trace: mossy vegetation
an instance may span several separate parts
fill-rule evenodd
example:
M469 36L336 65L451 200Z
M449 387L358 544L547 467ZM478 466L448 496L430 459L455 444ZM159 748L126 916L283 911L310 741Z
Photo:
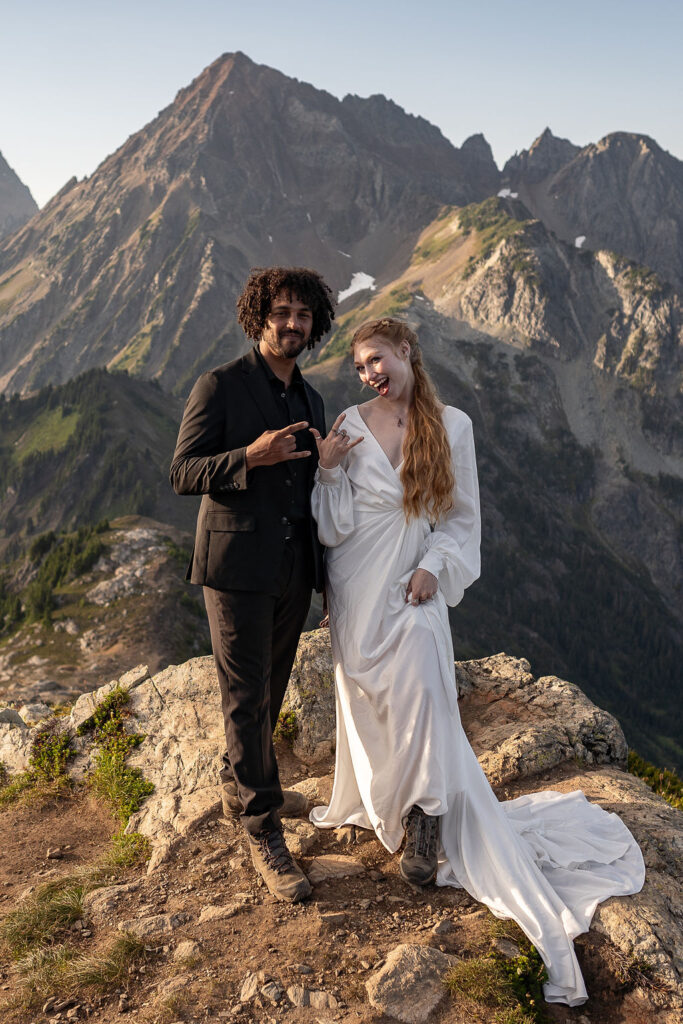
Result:
M117 686L100 704L94 714L78 728L79 736L91 732L98 749L94 759L94 769L89 779L89 784L95 793L107 802L120 822L122 833L131 815L138 810L146 797L153 792L154 787L143 775L140 769L128 767L126 761L129 753L143 741L144 735L127 731L125 723L130 716L127 708L130 698L129 692Z
M675 808L683 811L683 782L674 771L660 768L642 758L635 750L629 750L628 757L628 771L644 780L653 791L662 797Z
M539 953L518 926L512 921L498 919L489 914L488 923L491 938L503 938L514 943L519 950L519 955L510 958L503 956L495 950L485 955L463 960L452 968L446 977L446 985L453 995L463 997L483 1006L502 1011L493 1019L501 1024L541 1024L548 1019L543 994L543 985L547 980L547 971Z
M74 434L80 420L80 412L61 405L53 409L48 409L38 416L18 442L16 446L16 458L21 461L36 453L49 452L62 449Z
M480 957L465 959L451 968L446 977L446 986L454 997L468 999L481 1006L502 1011L494 1019L502 1024L540 1024L548 1019L545 1012L542 985L547 978L545 966L534 947L530 947L528 952L509 960L493 953Z
M131 339L124 347L108 364L108 370L126 371L133 374L138 373L143 369L148 361L152 342L154 335L159 329L161 325L158 321L144 325Z
M482 203L469 205L460 210L459 217L461 231L466 236L475 231L478 236L478 251L470 257L463 272L465 277L469 277L477 267L487 260L504 240L520 236L531 221L526 220L522 221L513 218L508 214L504 205L498 197L491 197ZM520 240L515 249L519 272L526 270L530 257L525 254Z
M299 732L299 726L296 714L293 710L287 711L280 712L274 733L275 739L282 739L292 744Z
M426 236L421 244L416 247L413 254L413 261L417 263L437 261L457 242L461 241L460 232L451 230L449 225L438 223L436 228L432 229Z
M55 793L71 786L67 770L68 761L74 754L70 738L63 730L59 721L50 719L38 731L29 755L29 765L26 771L9 776L4 768L0 775L0 808L6 807L21 799Z

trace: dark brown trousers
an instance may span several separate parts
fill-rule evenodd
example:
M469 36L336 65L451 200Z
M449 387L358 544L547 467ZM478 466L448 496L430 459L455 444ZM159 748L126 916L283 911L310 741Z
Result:
M296 537L286 542L281 565L275 576L272 594L247 591L203 589L221 695L227 748L223 758L221 777L223 782L234 778L243 807L242 822L249 833L281 827L278 810L283 800L272 736L278 718L301 633L309 609L312 587L312 563L309 538Z

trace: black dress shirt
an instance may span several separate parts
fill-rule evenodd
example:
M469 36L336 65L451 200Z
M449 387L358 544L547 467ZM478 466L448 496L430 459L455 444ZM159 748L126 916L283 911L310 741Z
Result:
M311 413L306 396L303 378L299 367L295 365L289 388L273 371L261 354L257 346L254 349L261 367L272 389L281 418L278 428L302 421L311 422ZM289 505L290 509L288 516L291 522L301 522L310 518L310 463L308 459L293 459L286 463L289 474L287 485L291 493ZM296 447L297 451L309 450L314 451L315 440L309 430L305 429L295 433Z

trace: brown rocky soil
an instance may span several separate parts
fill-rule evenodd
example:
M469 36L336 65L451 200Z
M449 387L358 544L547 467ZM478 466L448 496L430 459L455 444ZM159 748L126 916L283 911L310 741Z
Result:
M148 837L152 858L135 869L106 868L84 900L83 922L53 935L54 945L67 942L76 953L101 958L123 930L139 935L145 949L109 989L59 986L57 974L43 982L40 1001L22 1001L20 978L7 950L0 957L0 1019L8 1024L61 1024L86 1017L102 1024L133 1020L148 1024L202 1024L208 1020L372 1024L398 1019L433 1024L500 1024L499 1010L448 995L439 982L448 963L484 956L495 946L505 956L515 956L515 926L502 925L460 889L431 887L413 891L400 878L397 861L372 836L316 830L308 821L286 820L287 841L314 884L313 897L298 907L276 902L257 881L238 820L221 820L216 782L216 758L223 742L214 665L208 656L169 668L150 678L145 665L121 677L118 684L129 691L130 727L145 737L128 758L156 788L128 825ZM534 678L527 661L500 654L476 661L456 662L464 727L499 799L543 789L583 790L587 797L621 816L641 846L647 869L645 887L637 896L608 900L598 908L589 934L577 940L577 952L591 998L582 1008L546 1007L549 1024L680 1024L680 814L623 769L627 748L617 720L593 705L577 687L556 677ZM3 839L0 880L0 918L18 906L26 890L102 863L115 825L78 781L71 795L0 811ZM288 712L299 728L292 747L280 739L277 746L282 779L320 804L330 798L334 727L333 671L327 631L319 630L302 637L288 692ZM82 780L92 766L92 749L76 730L112 687L81 697L64 723L79 754L68 766L74 780ZM11 711L0 724L3 758L20 772L36 730L16 722ZM388 972L399 991L384 1005L395 1017L382 1016L367 992ZM646 960L651 978L637 977L631 968ZM426 1007L429 975L438 1003ZM411 992L407 978L410 963L419 964ZM61 859L46 858L48 847L60 849ZM420 1004L403 1012L403 998Z
M364 983L392 950L402 942L430 946L460 958L481 955L491 950L493 917L461 890L430 888L420 891L408 888L398 874L398 855L391 856L375 839L351 847L340 845L334 832L318 832L300 863L310 873L314 857L329 856L351 858L363 871L355 876L319 881L310 900L298 907L276 902L256 880L238 820L226 823L216 812L183 838L161 870L147 876L143 867L118 873L117 882L134 883L105 912L85 921L89 936L73 930L56 938L91 954L110 943L118 922L141 922L153 915L178 915L181 923L166 933L147 935L145 962L111 993L73 992L74 1006L42 1013L40 1006L13 1005L18 983L6 953L0 962L0 988L7 1001L1 1012L5 1024L39 1024L86 1018L99 1024L119 1024L126 1019L153 1024L212 1020L313 1022L344 1021L353 1024L378 1024L392 1020L368 1006ZM112 830L112 818L81 789L74 795L2 811L4 846L0 870L3 916L28 888L100 860ZM593 932L576 943L591 998L581 1009L548 1006L549 1021L559 1024L643 1024L659 1020L673 1024L674 1017L654 1015L651 1004L619 982L609 961L609 942ZM497 1012L447 996L428 1019L435 1024L490 1024ZM248 973L263 971L262 985L272 978L283 992L277 1005L262 995L243 1003L239 996ZM284 990L296 985L331 995L338 1005L320 1009L292 1006ZM284 782L292 784L307 776L284 743L277 744ZM565 766L542 778L543 788L575 789L576 779ZM199 921L205 907L231 907L231 917ZM176 960L177 947L188 941L196 943L187 959ZM47 845L64 849L62 860L46 860ZM437 935L433 929L446 920L453 928ZM581 775L589 791L591 772ZM129 997L122 1011L121 994Z

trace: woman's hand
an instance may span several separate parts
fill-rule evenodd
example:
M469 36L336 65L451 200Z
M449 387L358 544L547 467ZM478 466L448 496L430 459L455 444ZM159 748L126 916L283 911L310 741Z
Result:
M342 412L335 421L327 437L323 439L315 428L310 428L316 442L318 450L320 467L324 469L333 469L340 465L341 460L349 451L363 440L362 436L353 441L350 440L345 430L340 427L346 415Z
M413 574L408 584L407 588L405 601L415 606L432 598L438 589L438 580L433 574L426 570L418 568Z

